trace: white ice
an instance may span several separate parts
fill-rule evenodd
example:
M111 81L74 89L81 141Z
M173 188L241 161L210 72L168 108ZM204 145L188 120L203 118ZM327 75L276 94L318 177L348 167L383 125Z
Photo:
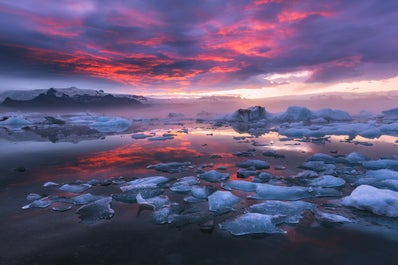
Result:
M367 185L361 185L352 191L351 195L347 196L342 199L342 204L345 206L349 206L354 207L358 209L371 211L375 214L380 215L391 217L398 217L398 192L393 191L384 189L380 189Z
M230 192L228 191L216 191L208 197L209 209L209 210L214 212L218 214L222 214L228 212L232 210L234 205L240 201L241 199Z
M220 228L229 231L233 235L238 236L260 234L264 234L283 233L283 230L279 229L274 225L272 221L273 217L269 215L267 215L256 213L247 213L237 217L231 220L228 220L220 224Z

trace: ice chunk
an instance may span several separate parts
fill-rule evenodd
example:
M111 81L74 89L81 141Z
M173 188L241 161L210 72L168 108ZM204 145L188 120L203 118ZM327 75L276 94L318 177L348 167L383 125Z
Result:
M108 219L112 218L114 214L114 210L111 208L111 204L112 198L110 197L105 197L105 198L94 201L79 208L76 212L81 220L82 223L88 224L92 224L97 222L103 219Z
M60 190L73 193L80 193L92 187L90 184L65 184L59 188Z
M367 160L369 159L365 156L361 154L356 152L351 152L353 153L348 154L344 159L346 163L353 165L358 165Z
M316 153L307 159L307 161L324 161L322 162L332 164L336 162L336 158L330 155L325 154L321 153Z
M151 186L147 187L141 186L126 186L130 188L128 190L124 190L124 192L115 194L112 195L113 199L117 200L118 201L130 203L135 203L137 202L136 198L139 193L141 194L142 198L146 199L160 195L165 191L163 190L165 189Z
M136 198L138 204L143 204L152 206L155 210L157 210L163 207L170 205L170 202L168 196L163 195L145 199L140 193L139 193Z
M279 229L273 224L272 220L272 216L256 213L247 213L237 217L232 220L228 220L220 224L220 228L229 231L233 235L238 236L260 234L283 233L283 230Z
M295 179L299 179L314 178L318 177L318 173L314 172L316 171L308 170L304 170L306 171L299 172L299 173L295 175L290 177L290 178Z
M146 177L137 179L127 182L125 186L121 186L120 188L123 192L134 189L141 188L154 188L169 181L170 181L170 179L166 177L162 176L149 176L151 177Z
M22 209L39 208L45 208L49 206L52 202L53 201L49 200L47 197L41 199L35 200L32 202L28 204L23 206Z
M98 116L93 116L94 120L92 123L88 124L88 126L97 130L97 131L106 133L109 132L122 132L127 130L131 125L131 121L123 118L118 117Z
M206 200L206 199L194 197L195 196L188 196L184 198L184 201L188 203L198 203L205 202Z
M2 120L0 122L0 126L5 126L13 128L20 128L34 124L33 123L33 122L28 120L24 117L21 115L16 115L18 116L13 116L6 118L8 119Z
M161 172L174 173L178 173L183 171L186 167L191 165L191 162L170 162L168 163L160 163L152 165L147 166L148 169L154 169Z
M274 150L268 150L263 152L263 156L269 157L280 158L285 158L285 155L284 154L280 154L278 153Z
M270 164L265 161L261 160L248 160L240 162L239 162L235 165L238 167L243 168L247 168L264 169L268 169L270 166Z
M345 206L349 206L357 208L363 210L367 210L373 212L374 214L387 216L390 217L398 217L398 192L383 189L379 189L371 186L365 185L361 185L352 191L351 195L343 198L341 203Z
M248 192L252 192L256 191L256 184L254 183L242 180L233 180L222 184L222 186L224 189L231 190L231 189L244 191Z
M257 176L261 173L255 170L248 170L241 168L237 171L237 177L240 178L247 178L251 176Z
M144 133L140 133L136 134L133 134L131 137L134 139L144 139L150 137L152 137L152 135L142 134Z
M100 196L92 195L91 193L88 193L84 194L72 197L71 199L71 203L75 204L80 205L86 204L97 200L105 198L104 196Z
M335 187L339 187L344 186L346 182L345 181L344 179L335 177L330 175L326 175L310 180L308 184L311 186L330 188Z
M398 159L380 159L378 160L372 160L363 162L362 165L367 169L373 169L371 170L380 169L387 169L398 170Z
M262 107L258 106L254 106L247 109L240 109L231 114L226 116L225 119L230 121L245 122L251 122L260 120L266 118L266 110Z
M59 184L54 182L47 182L43 184L43 187L54 187L59 186Z
M318 211L316 211L316 215L315 215L318 222L322 224L337 223L350 223L353 222L349 219L343 216L335 214Z
M227 191L216 191L208 197L209 206L209 210L218 213L216 214L221 214L226 213L232 210L233 209L232 207L241 200L240 198L232 194L231 192Z
M200 178L205 180L209 182L219 182L225 180L229 178L229 174L227 173L225 173L219 172L215 170L211 170L199 175Z
M312 170L319 173L320 172L322 172L328 174L332 174L336 168L337 167L333 164L328 164L323 161L307 161L309 162L304 162L300 167L304 169L307 169Z
M398 172L388 169L381 169L379 170L371 170L367 171L365 177L363 177L359 179L355 182L356 185L360 185L365 184L374 186L380 188L387 188L393 190L398 191Z
M252 179L252 182L256 182L259 183L263 182L267 182L273 178L274 176L271 174L267 172L261 172L259 175Z
M286 111L286 112L280 114L276 114L274 118L274 121L283 122L293 122L304 121L308 121L311 119L312 115L311 111L308 109L304 107L296 106L290 106Z
M32 201L39 200L43 197L42 196L36 193L31 193L29 194L28 194L26 198L28 201Z
M187 192L191 191L193 185L196 185L200 183L199 179L197 177L189 176L187 177L185 177L181 178L170 187L170 190L176 192Z
M315 117L322 118L328 121L350 121L353 119L352 118L347 112L340 110L333 110L328 108L324 108L317 111L314 111L313 113Z
M211 186L193 186L191 190L192 196L199 199L207 199L208 196L213 193L217 190L215 187Z
M391 109L382 111L382 112L384 115L384 119L391 120L398 120L398 108L393 108L395 109Z
M316 206L311 203L300 201L293 201L289 202L283 201L265 201L267 202L255 204L249 207L248 211L252 213L257 213L270 215L275 217L274 223L287 223L294 224L299 223L302 218L303 218L302 213L306 210L314 210Z
M309 187L309 188L298 186L278 186L267 184L257 183L256 191L256 195L252 196L249 196L249 198L256 199L281 200L297 200L306 198L319 197L332 197L341 196L341 193L335 189L331 188L315 188Z
M52 203L51 209L54 211L60 212L64 212L69 210L73 208L72 207L70 204L66 203L54 203L53 205Z
M171 140L175 138L172 136L154 136L156 137L151 137L147 139L150 141L160 141Z

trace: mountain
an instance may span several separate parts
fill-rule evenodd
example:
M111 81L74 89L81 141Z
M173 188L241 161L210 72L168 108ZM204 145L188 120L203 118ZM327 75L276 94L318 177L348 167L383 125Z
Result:
M100 90L79 89L74 87L69 88L52 88L45 90L15 91L7 91L1 94L0 95L0 100L2 99L0 106L16 108L45 108L49 107L53 108L82 107L117 107L140 106L147 101L145 97L133 95L126 95L105 93L104 91Z

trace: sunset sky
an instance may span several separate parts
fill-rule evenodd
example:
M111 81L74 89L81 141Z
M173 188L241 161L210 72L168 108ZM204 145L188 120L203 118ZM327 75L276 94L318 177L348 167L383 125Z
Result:
M76 86L82 88L102 89L112 92L165 96L237 95L250 98L339 91L356 92L398 90L398 0L335 0L331 1L315 0L204 0L200 1L178 0L144 0L131 1L115 0L111 1L99 0L34 0L0 0L0 91L12 89L29 89Z

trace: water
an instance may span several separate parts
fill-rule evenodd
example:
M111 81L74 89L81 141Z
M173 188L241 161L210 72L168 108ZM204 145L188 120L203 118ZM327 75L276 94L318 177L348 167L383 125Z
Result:
M288 233L243 238L235 237L218 228L218 224L243 212L249 206L257 201L244 200L237 205L237 211L214 217L216 226L211 234L201 232L197 223L179 227L172 225L154 225L151 219L151 211L143 210L137 218L138 205L111 201L115 214L113 218L90 225L80 224L76 212L78 205L69 211L55 212L49 209L20 209L27 203L26 196L30 193L49 194L62 194L61 190L42 188L44 182L70 183L79 180L84 182L94 179L103 180L122 176L127 179L158 175L176 178L197 174L198 165L213 163L212 170L224 166L231 180L237 179L235 163L247 159L232 155L233 152L256 148L255 156L249 159L261 159L271 163L271 168L265 171L284 179L303 171L298 167L313 153L345 155L354 151L375 159L384 156L396 155L398 148L395 143L397 137L385 136L375 140L366 139L372 146L342 142L344 136L332 136L329 141L321 144L297 141L279 141L278 133L272 132L256 138L246 134L240 134L229 127L214 128L208 124L198 124L190 122L183 125L148 125L144 133L164 134L188 127L188 133L177 133L173 140L160 141L136 140L131 138L131 134L111 135L101 139L86 140L75 143L39 141L15 141L1 140L0 161L0 210L0 232L2 240L0 247L0 264L230 264L395 264L398 254L396 218L381 218L367 212L337 207L337 211L355 219L355 224L324 226L318 224L312 213L307 211L299 224L278 226ZM145 168L150 164L188 161L193 164L180 173L164 173ZM118 185L102 186L98 185L87 191L95 195L110 195L121 191ZM333 198L307 199L324 207L335 202ZM262 157L264 150L275 150L286 158ZM167 191L171 199L181 201L183 196ZM348 195L352 189L348 183L342 191ZM26 172L15 171L22 167L26 168ZM233 191L237 195L244 196L243 192ZM240 140L232 139L238 136L247 138Z

